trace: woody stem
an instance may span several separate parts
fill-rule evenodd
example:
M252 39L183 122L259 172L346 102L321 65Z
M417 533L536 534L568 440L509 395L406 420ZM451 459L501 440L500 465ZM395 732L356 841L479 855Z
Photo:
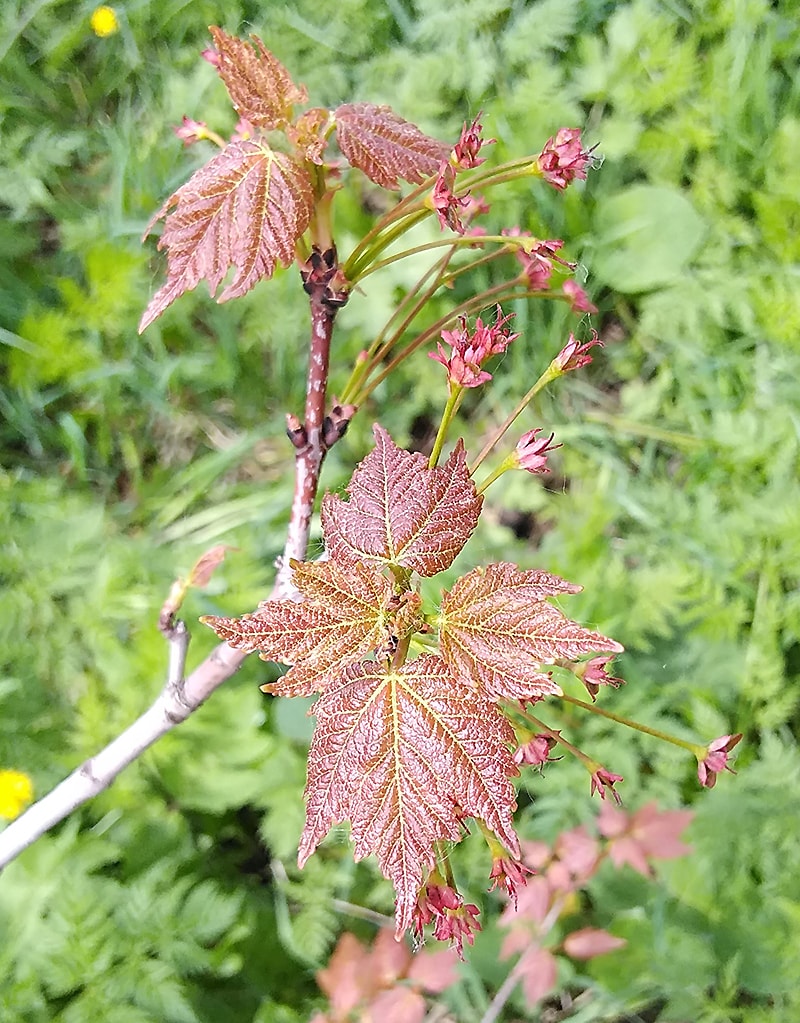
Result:
M307 550L312 514L318 487L320 472L326 450L323 441L326 393L329 370L330 344L336 310L323 301L324 287L315 287L310 293L311 330L304 422L306 441L296 452L295 486L286 541L276 580L274 599L285 599L293 595L291 559L303 560Z

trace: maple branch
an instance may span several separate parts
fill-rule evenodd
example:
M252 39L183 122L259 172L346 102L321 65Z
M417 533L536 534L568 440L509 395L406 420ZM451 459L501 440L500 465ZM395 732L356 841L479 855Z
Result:
M288 531L283 554L280 560L273 599L286 599L297 595L292 580L291 559L303 560L307 550L311 520L323 460L330 442L326 442L324 434L326 394L329 370L330 346L336 307L330 303L327 290L337 268L334 248L315 259L313 253L306 270L302 271L305 287L310 297L311 329L303 434L305 441L296 451L295 485Z
M70 814L76 808L108 787L121 770L136 759L159 738L191 715L220 684L233 675L247 655L222 643L184 681L183 672L190 635L183 622L177 622L168 637L169 649L169 665L167 682L154 703L128 728L96 755L86 761L47 795L33 805L0 834L0 870L39 837Z
M160 627L169 645L168 681L153 704L130 726L95 756L89 759L0 833L0 870L38 838L80 806L109 786L120 772L165 734L196 711L219 686L236 672L248 654L223 642L184 680L184 671L190 635L183 621L162 622ZM313 505L317 490L320 468L327 448L323 434L330 344L335 308L325 304L324 287L315 285L310 295L312 325L305 416L306 444L297 452L294 495L283 560L270 598L280 600L294 596L295 590L291 581L290 558L301 560L305 557Z

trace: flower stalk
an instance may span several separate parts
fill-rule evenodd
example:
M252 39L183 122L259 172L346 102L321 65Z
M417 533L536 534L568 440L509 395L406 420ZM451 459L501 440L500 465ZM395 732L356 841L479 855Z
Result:
M538 393L552 381L562 374L552 362L522 398L500 426L495 430L470 467L471 474L474 475L476 471L500 441Z
M431 453L429 457L428 467L432 468L436 466L441 455L448 431L462 401L466 389L459 385L451 384L445 406Z
M690 752L701 761L706 755L706 747L680 738L671 734L633 720L600 707L595 704L589 703L563 693L561 699L565 702L594 714L671 744Z

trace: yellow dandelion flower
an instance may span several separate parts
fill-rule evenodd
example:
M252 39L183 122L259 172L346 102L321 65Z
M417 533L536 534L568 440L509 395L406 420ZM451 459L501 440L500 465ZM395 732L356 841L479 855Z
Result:
M33 787L31 779L24 773L14 770L0 770L0 818L11 820L17 817L33 798Z
M92 30L98 37L103 38L107 37L118 31L119 27L117 16L113 8L108 6L103 5L96 8L91 16L90 22Z

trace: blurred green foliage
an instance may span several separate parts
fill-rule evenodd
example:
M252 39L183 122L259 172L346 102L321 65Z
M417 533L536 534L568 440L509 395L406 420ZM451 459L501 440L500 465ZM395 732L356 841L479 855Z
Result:
M222 308L200 291L185 297L139 339L135 325L163 270L159 259L138 241L153 210L211 151L184 151L169 129L184 113L230 132L235 119L212 68L198 58L209 24L260 35L321 105L356 99L385 103L444 139L483 108L495 160L536 152L561 124L585 125L589 143L599 142L603 167L564 195L516 184L493 200L491 222L563 239L585 266L606 350L527 413L524 428L546 424L563 444L552 480L515 478L489 495L483 525L456 567L502 558L556 571L586 587L564 609L626 643L618 668L628 686L604 697L613 710L695 739L744 730L736 779L725 776L713 793L697 790L693 765L675 750L601 720L548 707L548 721L624 777L627 804L693 805L693 857L673 863L652 885L627 872L600 876L579 913L629 939L627 950L598 960L564 983L593 993L568 1019L757 1023L800 1018L797 936L800 925L800 762L797 745L800 650L798 432L800 424L800 111L796 12L790 0L696 0L692 3L468 0L455 9L441 0L343 0L333 10L305 0L280 6L138 1L117 8L120 32L102 40L90 31L91 4L11 0L0 11L0 412L0 578L0 766L29 772L40 795L128 724L160 690L166 658L154 621L172 579L215 541L237 546L206 591L190 596L185 616L250 610L268 591L292 490L282 415L303 401L305 299L291 270ZM391 914L392 891L367 863L354 866L344 832L334 835L301 874L292 865L302 818L307 703L264 699L256 688L275 668L252 659L201 711L122 774L113 787L20 857L0 878L0 1015L3 1022L278 1023L306 1020L319 999L313 979L354 904ZM325 484L339 488L368 448L373 417L404 443L435 426L445 392L438 371L421 352L377 390L327 464ZM541 302L518 306L515 327L523 331L479 401L468 403L467 437L475 439L500 419L575 328L574 318ZM450 1003L462 1023L478 1020L503 976L481 842L471 838L455 856L462 888L484 905L485 927ZM547 840L592 815L584 769L566 760L520 780L520 832ZM370 279L338 317L332 392L415 277L402 264ZM354 176L338 196L337 235L342 252L368 227L379 194ZM193 627L192 660L210 650L213 637ZM539 1018L516 997L505 1018Z

